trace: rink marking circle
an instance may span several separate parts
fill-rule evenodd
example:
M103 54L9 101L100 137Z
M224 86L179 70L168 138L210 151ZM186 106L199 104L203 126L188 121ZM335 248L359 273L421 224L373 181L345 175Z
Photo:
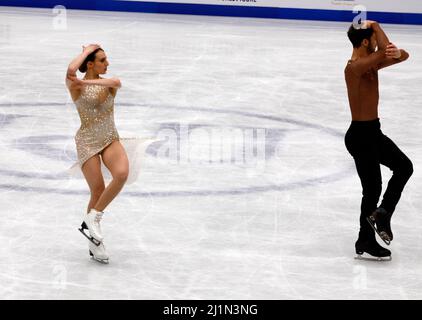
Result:
M337 181L350 175L353 171L353 165L340 171L319 177L279 184L272 184L261 186L251 186L239 188L234 188L222 190L198 190L190 191L186 190L172 191L162 191L140 192L127 191L122 194L131 197L150 197L193 196L224 195L236 195L267 192L274 191L283 191L312 186L318 184ZM345 134L337 130L320 125L300 120L291 119L274 116L236 110L226 110L210 108L188 107L179 107L159 105L145 105L130 103L119 103L118 105L124 107L132 107L157 109L195 111L234 115L274 121L280 123L287 123L311 129L319 130L337 138L342 138ZM0 184L0 189L12 191L51 193L67 195L86 194L88 190L62 190L54 188L42 187L24 186L17 184ZM52 180L62 179L68 177L65 173L53 174L45 174L7 170L1 169L0 174L10 176L14 176L28 178L36 178ZM0 107L19 107L42 106L62 106L67 103L37 103L33 104L21 103L14 103L12 104L0 104Z

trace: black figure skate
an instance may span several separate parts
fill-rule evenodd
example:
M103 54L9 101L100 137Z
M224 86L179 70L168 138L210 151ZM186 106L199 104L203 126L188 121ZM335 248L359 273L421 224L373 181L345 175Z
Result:
M374 230L384 242L388 245L390 245L390 243L393 239L393 235L391 229L390 223L391 219L391 214L390 214L384 209L380 207L375 210L370 216L366 218L368 222Z
M376 238L372 238L368 240L364 240L358 239L355 245L356 252L357 256L356 259L363 260L391 261L391 251L382 247L378 243L375 239ZM364 257L363 254L366 253L372 257Z

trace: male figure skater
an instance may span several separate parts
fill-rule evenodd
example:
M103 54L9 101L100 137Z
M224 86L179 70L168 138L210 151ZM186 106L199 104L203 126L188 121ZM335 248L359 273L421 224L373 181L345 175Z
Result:
M409 55L405 50L397 48L388 38L378 23L374 21L365 21L359 29L353 25L349 28L348 36L353 46L353 53L345 69L345 78L347 86L349 103L352 117L352 121L345 137L346 148L354 159L356 167L363 188L362 195L359 237L354 246L359 257L365 252L379 259L386 257L391 258L391 252L378 244L375 238L375 230L384 242L389 244L393 237L390 225L390 221L405 185L413 172L412 162L381 130L378 115L379 92L378 87L378 70L407 60ZM393 173L379 207L378 203L382 189L381 164L391 169Z

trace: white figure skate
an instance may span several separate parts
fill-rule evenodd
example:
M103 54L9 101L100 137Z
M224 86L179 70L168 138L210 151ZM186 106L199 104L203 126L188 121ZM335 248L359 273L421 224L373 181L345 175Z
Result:
M103 238L100 225L100 222L104 212L100 212L94 209L91 209L89 213L85 215L84 219L79 230L85 237L96 246L100 246L101 242L102 242ZM89 234L88 234L83 230L89 230Z
M99 245L94 244L91 240L89 243L89 253L92 258L97 261L104 264L108 264L109 262L109 257L108 253L107 253L104 245L102 241Z

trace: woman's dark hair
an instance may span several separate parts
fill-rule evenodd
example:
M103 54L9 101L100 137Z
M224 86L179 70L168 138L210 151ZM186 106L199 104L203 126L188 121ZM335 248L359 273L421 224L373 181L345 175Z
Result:
M99 48L98 48L86 57L86 58L82 64L79 68L79 71L83 73L85 73L87 70L87 63L90 62L94 62L96 57L96 53L99 51L103 51L103 49Z
M364 29L365 28L356 29L353 24L352 24L349 29L347 35L348 33L348 37L352 43L354 48L359 48L361 45L363 40L366 39L369 41L374 31L372 28L368 28Z

